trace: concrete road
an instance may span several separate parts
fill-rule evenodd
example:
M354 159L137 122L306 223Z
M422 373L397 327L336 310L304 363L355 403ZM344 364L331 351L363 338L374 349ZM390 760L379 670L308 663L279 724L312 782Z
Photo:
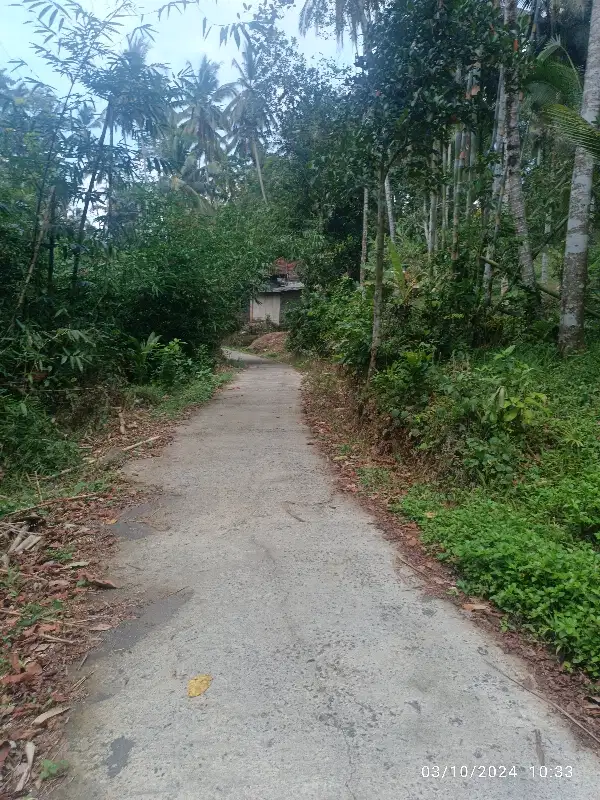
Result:
M426 596L413 572L398 572L393 545L384 540L374 521L350 497L339 494L299 414L299 376L292 368L253 357L237 379L180 431L162 457L133 462L128 468L140 481L161 488L153 502L127 513L116 526L125 539L111 576L150 600L137 620L119 627L86 666L91 670L89 699L78 708L70 725L71 780L58 793L69 800L412 800L419 798L463 800L596 800L600 795L598 759L576 741L560 716L491 667L526 680L525 666L504 654L452 604ZM187 697L188 679L210 673L213 683L201 698Z

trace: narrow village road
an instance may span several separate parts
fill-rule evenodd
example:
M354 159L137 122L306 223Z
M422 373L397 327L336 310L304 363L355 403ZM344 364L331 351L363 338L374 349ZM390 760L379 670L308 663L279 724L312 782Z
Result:
M247 356L248 364L232 384L183 427L161 457L132 462L127 469L141 482L158 487L153 501L124 515L116 527L124 539L110 576L149 601L138 619L121 625L88 661L90 694L69 723L71 778L57 794L68 800L413 800L593 800L599 796L599 760L577 742L560 716L494 669L527 681L524 665L505 654L451 604L426 596L413 572L398 569L393 545L385 541L376 524L352 498L339 493L299 414L299 374L290 367ZM212 685L202 697L187 697L187 680L200 674L212 674Z

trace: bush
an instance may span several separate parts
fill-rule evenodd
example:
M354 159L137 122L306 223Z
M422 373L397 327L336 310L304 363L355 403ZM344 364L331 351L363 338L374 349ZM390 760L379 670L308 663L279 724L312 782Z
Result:
M457 585L467 593L489 598L517 623L553 644L566 665L581 667L595 677L600 677L600 554L584 543L573 541L570 536L555 526L534 523L507 505L474 495L465 504L455 508L445 508L432 494L414 491L398 506L402 513L418 521L423 531L423 540L442 547L439 558L456 565L462 578Z
M27 473L45 475L52 474L77 463L79 459L79 451L76 445L61 433L37 400L30 398L20 401L0 396L0 460L3 470L14 475Z
M327 293L320 290L306 293L299 304L290 309L286 317L286 324L289 329L288 348L297 352L324 357L328 356L347 367L353 373L360 374L366 372L369 363L372 328L372 301L349 278L343 278Z

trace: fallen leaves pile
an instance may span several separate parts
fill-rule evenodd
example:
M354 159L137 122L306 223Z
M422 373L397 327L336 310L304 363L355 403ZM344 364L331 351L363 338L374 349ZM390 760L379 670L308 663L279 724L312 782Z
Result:
M126 604L105 592L118 587L103 574L116 541L111 529L120 508L138 499L139 491L117 477L106 477L106 471L122 463L128 456L153 455L153 450L169 440L174 422L155 419L146 409L124 414L121 409L103 433L83 439L81 445L89 455L84 460L87 480L102 476L103 491L85 492L65 497L41 498L36 506L6 515L0 522L0 731L0 800L27 795L44 781L61 776L68 766L51 758L58 753L62 726L72 704L85 690L85 679L79 671L89 651L101 641L101 634L116 626L126 613ZM42 490L56 494L56 486L43 485Z
M99 640L98 633L113 628L119 621L118 611L103 598L101 590L117 587L102 576L107 556L116 541L107 524L114 516L116 504L122 504L129 495L118 490L103 496L52 503L51 511L17 513L3 522L4 544L12 536L2 556L3 566L0 575L3 597L0 613L0 634L2 638L2 659L0 663L0 686L2 739L0 743L0 787L7 798L11 790L16 796L30 785L39 786L43 772L39 755L51 750L57 738L59 718L68 713L69 703L83 686L83 681L74 681L69 665L80 661ZM33 546L19 546L29 541Z

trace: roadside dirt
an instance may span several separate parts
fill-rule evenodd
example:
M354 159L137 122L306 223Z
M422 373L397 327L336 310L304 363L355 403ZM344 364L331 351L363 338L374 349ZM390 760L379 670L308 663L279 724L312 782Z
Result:
M286 351L286 343L288 335L287 331L279 331L277 332L269 333L259 337L252 342L248 347L249 351L259 354L283 355Z

